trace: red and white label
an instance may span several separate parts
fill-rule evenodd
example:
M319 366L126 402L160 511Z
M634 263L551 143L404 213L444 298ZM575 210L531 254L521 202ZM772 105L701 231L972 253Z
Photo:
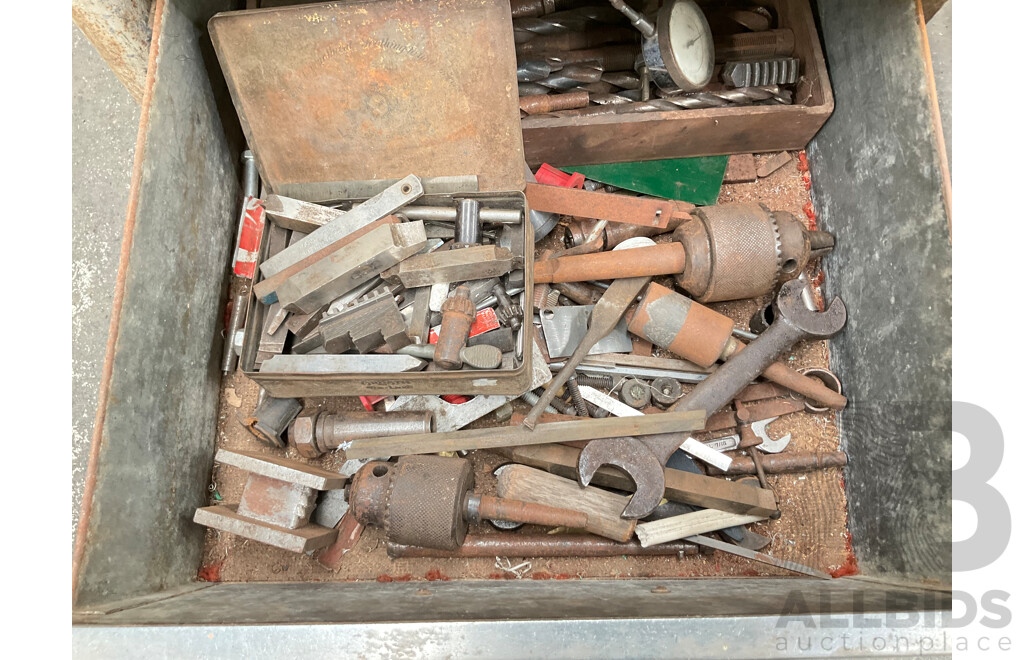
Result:
M262 200L252 196L248 196L245 201L243 222L234 258L233 269L236 275L252 279L254 275L256 262L263 232L264 222L264 210Z
M494 309L489 307L477 312L474 322L470 328L469 337L473 337L495 329L499 327L499 323ZM430 344L436 344L438 339L438 333L441 326L434 326L430 331L428 340Z

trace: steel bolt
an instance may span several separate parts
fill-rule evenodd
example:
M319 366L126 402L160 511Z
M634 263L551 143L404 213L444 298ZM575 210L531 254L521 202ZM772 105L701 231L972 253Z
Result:
M599 388L610 389L613 385L613 378L609 375L597 375L576 373L576 378L577 384Z
M568 378L567 387L569 391L573 405L578 416L583 417L589 417L589 410L580 390L575 373Z

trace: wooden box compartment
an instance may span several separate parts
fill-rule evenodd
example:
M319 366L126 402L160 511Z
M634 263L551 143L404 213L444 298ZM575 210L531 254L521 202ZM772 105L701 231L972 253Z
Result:
M795 43L793 55L801 61L801 76L794 93L793 105L750 106L646 112L588 117L528 117L521 119L526 160L533 168L545 162L557 166L572 166L686 157L803 149L833 112L833 96L809 0L766 0L778 16L778 27L792 29Z

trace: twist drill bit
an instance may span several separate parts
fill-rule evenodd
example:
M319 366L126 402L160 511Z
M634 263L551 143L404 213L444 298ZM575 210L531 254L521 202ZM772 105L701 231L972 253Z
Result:
M554 72L562 68L562 63L554 63L543 60L527 60L517 63L517 81L521 83L527 83L541 80L549 76Z
M792 104L792 94L787 90L780 90L774 86L757 88L742 88L731 90L703 91L641 101L637 101L637 90L627 90L614 94L591 94L591 101L599 105L577 110L570 110L553 113L554 116L564 117L573 116L596 116L610 114L624 114L638 112L663 111L759 104Z
M532 39L539 35L550 35L565 32L579 32L598 24L618 24L623 22L621 14L609 6L585 6L547 14L542 17L522 17L513 19L514 34L516 43L523 43Z
M538 85L557 90L566 90L578 87L583 84L599 82L604 72L603 67L593 63L566 64L563 68L542 79L533 82Z
M611 71L603 73L601 80L609 83L623 89L634 90L640 88L640 79L638 75L631 71Z
M593 0L511 0L512 17L515 19L526 17L537 17L553 13L559 10L567 10L592 4Z
M591 49L609 44L629 43L635 40L638 35L632 28L601 26L595 28L582 31L569 31L543 35L538 34L526 41L517 43L515 48L517 56L534 55L544 53L571 51L582 49Z
M577 50L551 50L534 57L542 57L552 65L556 63L565 64L585 62L601 65L607 71L624 71L633 69L637 59L640 55L640 45L636 43L623 44Z
M520 82L518 85L518 94L520 97L535 96L547 94L551 91L549 88L534 82Z

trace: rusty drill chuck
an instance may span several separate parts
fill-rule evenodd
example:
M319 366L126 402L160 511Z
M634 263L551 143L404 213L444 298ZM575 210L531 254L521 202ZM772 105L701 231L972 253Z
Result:
M465 286L459 286L453 295L444 302L441 309L442 313L442 320L434 355L434 363L440 367L449 370L462 368L461 349L466 345L471 325L475 319L476 309L471 297L471 290Z
M455 551L464 542L470 521L476 524L485 519L496 519L544 525L583 528L587 523L587 515L582 512L472 493L474 478L471 463L465 459L426 455L402 456L395 464L379 461L368 463L356 473L349 485L348 499L352 513L361 524L383 527L387 540L392 543Z
M465 498L474 485L474 473L468 460L429 455L414 455L401 457L396 463L376 462L368 463L356 473L349 486L350 509L361 524L380 526L390 542L449 550L459 548L466 535L469 526L464 516Z
M676 277L678 284L700 302L709 302L751 298L772 292L775 286L797 277L806 265L814 248L816 253L827 251L833 243L831 235L826 232L807 230L801 222L790 213L770 210L761 203L740 203L701 207L692 212L694 219L679 226L672 236L684 246L686 253L686 266Z

